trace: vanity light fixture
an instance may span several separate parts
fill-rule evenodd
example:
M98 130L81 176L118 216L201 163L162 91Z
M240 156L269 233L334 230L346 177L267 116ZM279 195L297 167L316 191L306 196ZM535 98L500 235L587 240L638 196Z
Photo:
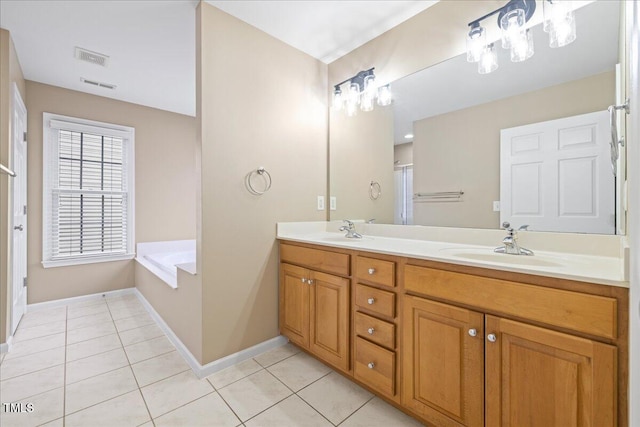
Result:
M378 87L375 79L374 68L359 72L354 76L334 86L333 99L332 104L334 109L339 110L345 108L348 116L357 115L358 107L363 111L372 111L377 100L378 105L383 106L390 105L392 99L389 85ZM348 92L344 96L341 86L346 83L349 83Z
M506 5L483 16L469 23L470 30L467 36L467 62L478 62L478 70L480 74L487 74L498 68L496 51L494 43L488 43L486 39L486 30L479 24L485 19L494 15L498 14L498 25L501 30L501 44L503 48L510 49L511 62L523 62L532 56L534 52L533 40L531 30L525 27L535 12L536 6L536 0L509 0ZM570 0L543 0L544 24L544 31L549 33L550 47L560 47L568 45L576 39L575 17Z

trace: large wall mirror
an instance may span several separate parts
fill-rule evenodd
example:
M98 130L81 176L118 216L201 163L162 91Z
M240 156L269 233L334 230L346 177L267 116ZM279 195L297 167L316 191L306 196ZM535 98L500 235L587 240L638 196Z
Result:
M515 227L529 223L530 230L611 234L623 232L624 217L620 214L619 179L614 176L609 149L610 132L607 106L620 102L621 68L617 65L620 61L620 5L618 1L598 0L576 10L577 40L563 48L550 48L547 34L540 24L532 28L535 54L525 62L511 63L508 50L498 48L499 69L489 74L479 75L476 64L466 62L466 55L460 55L391 83L394 101L391 106L347 118L342 112L330 112L330 192L338 204L330 212L330 219L374 219L380 223L482 228L498 228L506 217ZM381 196L375 200L367 195L371 181L381 184ZM616 166L618 174L625 172L623 155ZM540 158L548 155L548 147L554 148L550 158Z

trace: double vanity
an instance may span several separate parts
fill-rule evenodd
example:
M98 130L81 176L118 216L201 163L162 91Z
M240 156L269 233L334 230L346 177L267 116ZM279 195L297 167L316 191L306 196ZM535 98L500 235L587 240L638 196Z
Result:
M278 223L280 254L280 330L290 341L427 425L446 426L522 425L539 426L627 426L628 328L628 285L621 237L612 236L590 237L590 245L580 241L585 236L557 237L557 244L564 252L549 251L535 240L544 241L546 233L520 233L535 256L520 256L494 253L504 233L492 230L471 230L356 224L362 238L346 238L339 222Z

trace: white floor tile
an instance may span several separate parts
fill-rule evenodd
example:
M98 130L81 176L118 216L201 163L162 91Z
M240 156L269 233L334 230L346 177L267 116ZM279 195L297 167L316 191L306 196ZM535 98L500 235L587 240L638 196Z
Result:
M66 384L69 385L85 379L124 367L129 365L124 349L120 348L92 356L67 363L66 368Z
M155 324L155 322L148 313L145 313L122 319L115 320L115 324L118 331L120 332L141 327L152 324Z
M383 401L376 397L371 400L364 406L344 421L340 426L343 427L387 427L391 426L398 427L415 427L422 426L422 424Z
M117 333L108 335L88 340L73 344L67 345L67 362L70 362L98 354L117 349L123 347Z
M214 392L185 405L158 418L154 419L155 427L181 427L185 426L194 427L234 427L240 425L240 421L222 399L218 393Z
M208 381L199 379L194 375L192 371L187 371L142 388L141 390L152 417L155 418L160 416L212 392L213 388Z
M78 317L67 320L67 331L86 327L107 322L112 322L111 316L108 311L98 313L85 316Z
M66 320L67 311L66 307L59 307L50 309L38 311L34 311L25 313L19 324L19 328L27 328L47 324L53 322Z
M64 427L64 422L63 418L59 418L57 419L49 422L45 424L40 425L39 427Z
M184 371L190 370L189 366L181 355L176 350L132 365L131 366L140 387L143 387L147 385L169 377Z
M115 333L116 329L112 321L98 324L76 329L67 332L67 344L72 344L108 335Z
M76 308L94 306L102 304L106 304L106 298L102 297L98 297L100 298L93 298L86 300L76 302L72 302L67 305L68 308Z
M317 360L302 352L271 366L267 369L290 388L295 391L299 390L331 372L330 368Z
M271 427L294 426L317 427L332 427L333 425L306 403L297 396L293 395L273 406L255 417L245 422L245 426L250 427Z
M272 365L296 354L300 352L301 350L292 344L288 343L284 345L271 350L254 357L254 360L264 367L268 367Z
M128 318L138 315L142 314L147 313L145 308L141 304L136 306L119 306L116 308L110 308L110 312L113 319L116 320Z
M79 317L101 313L108 312L108 306L104 303L85 306L69 306L67 310L67 320Z
M66 340L66 333L62 332L62 333L55 334L29 340L21 341L13 344L10 352L5 355L6 359L9 360L17 357L21 357L47 350L65 346Z
M87 426L98 427L125 427L129 426L134 427L138 426L150 420L150 417L143 399L139 390L133 391L67 416L65 422L65 427L83 427Z
M67 415L132 391L136 390L138 387L130 367L129 366L103 374L72 384L66 386L66 396L65 411Z
M211 375L207 378L216 389L219 389L250 375L262 369L262 366L260 365L252 359L249 359L215 373Z
M133 364L168 352L175 351L175 348L171 342L164 336L160 336L160 337L138 343L125 347L125 350L130 363Z
M12 401L12 403L22 403L24 411L28 411L27 403L31 405L32 412L6 412L4 408L0 408L0 425L8 427L37 426L47 423L63 416L64 398L64 388L59 388L18 401ZM7 402L3 397L2 401Z
M64 383L64 365L60 365L50 368L6 380L0 381L0 394L2 402L8 402L19 401L26 398L58 388L63 387Z
M19 357L15 357L8 360L0 366L0 379L5 380L22 375L59 365L65 362L65 347L59 347L53 349Z
M63 321L56 321L37 326L26 328L18 328L14 336L14 342L17 343L21 341L34 339L37 338L60 333L65 332L66 326L66 321L62 320Z
M371 393L336 372L333 372L298 392L299 396L312 406L331 422L337 425L357 410L374 396Z
M265 370L260 371L219 390L220 394L227 403L241 420L245 421L249 419L292 394L290 390L274 377Z
M164 335L161 329L156 325L152 324L152 325L145 326L140 328L130 330L119 333L121 341L124 346L129 346L129 345L159 337Z

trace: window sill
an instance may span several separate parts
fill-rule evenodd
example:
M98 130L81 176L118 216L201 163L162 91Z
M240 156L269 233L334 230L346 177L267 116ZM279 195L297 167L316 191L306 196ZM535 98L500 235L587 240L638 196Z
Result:
M128 254L112 256L99 256L95 257L79 258L59 260L54 260L42 261L43 268L47 268L69 266L98 263L107 262L120 261L131 260L135 257L135 253Z

